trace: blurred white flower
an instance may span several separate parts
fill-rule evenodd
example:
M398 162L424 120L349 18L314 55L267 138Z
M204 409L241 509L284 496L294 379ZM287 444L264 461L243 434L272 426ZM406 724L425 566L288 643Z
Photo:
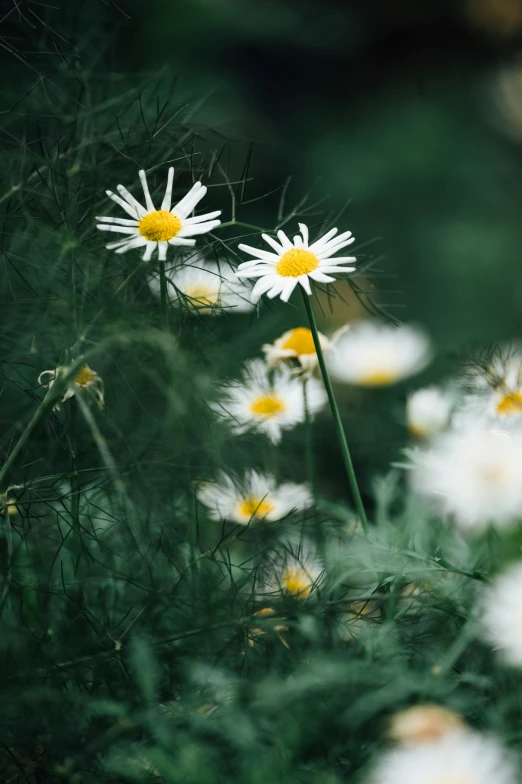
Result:
M415 705L398 712L391 717L388 730L388 736L396 742L405 743L423 743L437 740L449 733L465 728L465 724L461 716L449 709L436 704L426 703L428 704Z
M212 406L214 410L229 419L233 433L243 433L255 428L260 432L264 432L273 443L280 442L282 430L291 429L305 420L303 383L292 375L290 369L284 366L270 378L267 367L262 360L252 360L246 364L242 379L224 387L222 400ZM328 399L322 383L312 377L307 382L307 405L311 415L323 408Z
M260 235L274 250L268 251L241 244L239 248L255 258L240 264L236 275L241 278L259 278L252 291L252 301L256 303L265 292L270 299L280 295L282 301L287 302L296 286L300 284L307 293L311 294L310 280L322 283L328 283L335 280L330 274L335 273L345 274L353 271L356 267L350 266L357 258L349 256L332 258L335 253L354 242L350 230L337 236L337 229L331 229L322 238L309 245L309 231L305 224L299 223L301 234L294 236L293 244L282 230L277 232L279 241L266 234Z
M145 247L143 259L148 262L157 247L159 260L166 260L168 246L194 246L196 241L192 237L209 231L221 223L216 218L221 214L220 210L193 217L188 217L207 192L207 188L199 182L195 183L187 194L171 209L171 202L174 170L171 166L168 171L167 187L160 209L156 210L152 201L148 187L145 171L140 170L139 175L144 194L146 207L142 206L122 184L116 186L120 196L107 189L106 194L128 214L130 218L97 217L99 230L114 232L127 235L125 239L110 243L106 247L120 253L124 253L134 248Z
M104 386L103 381L99 375L85 364L70 382L61 401L62 403L74 396L78 390L85 390L93 394L100 408L104 406ZM38 383L44 387L51 388L55 382L58 375L63 368L59 367L52 370L46 370L41 373L38 378ZM59 404L55 404L54 409L57 410L60 408Z
M406 407L407 423L410 433L417 438L428 438L442 431L448 424L451 413L451 402L447 395L434 386L429 388L419 389L408 397Z
M271 566L261 579L261 589L262 593L291 596L300 600L308 599L313 593L321 581L324 568L315 549L311 545L305 544L296 549L290 548L278 553L273 560Z
M291 483L284 483L278 486L274 477L251 470L246 473L239 483L222 473L215 482L206 482L199 485L197 495L200 502L209 508L211 517L218 521L227 520L244 525L262 520L269 522L279 520L294 511L300 511L313 505L312 494L306 485Z
M192 259L189 265L166 271L167 293L171 301L178 305L184 305L201 314L216 314L224 311L231 312L242 312L251 311L254 307L250 300L251 287L240 282L232 271L224 264L220 266L211 262L206 262L202 259ZM151 289L155 294L160 295L160 283L159 276L154 276L149 283Z
M266 344L262 346L268 366L272 369L282 362L295 360L305 373L310 373L317 366L318 360L311 330L306 327L297 327L286 332L272 344ZM333 342L319 332L319 337L322 350L327 351L331 346Z
M493 784L516 784L517 778L514 766L506 749L494 738L483 734L463 730L444 735L437 741L414 744L406 744L383 754L369 778L369 784Z
M508 664L522 666L522 561L510 566L504 573L495 578L491 584L484 589L480 603L480 619L482 636L494 646Z
M412 452L413 468L412 480L414 489L435 500L443 511L453 516L456 522L464 531L479 532L489 524L508 526L522 516L522 434L518 431L509 433L480 426L472 426L459 430L454 430L439 437L429 448Z
M394 327L370 321L364 321L353 325L349 331L342 335L336 343L335 350L329 353L327 360L332 376L340 382L369 387L391 385L422 370L431 359L430 344L428 338L419 330L410 326Z

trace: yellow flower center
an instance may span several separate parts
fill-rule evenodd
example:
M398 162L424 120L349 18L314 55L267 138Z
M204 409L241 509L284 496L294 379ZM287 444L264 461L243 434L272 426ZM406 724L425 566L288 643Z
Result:
M213 288L200 284L201 285L195 284L192 286L188 287L185 293L187 297L193 301L191 304L199 310L207 310L210 308L205 306L212 306L217 302L219 295L219 286Z
M178 234L182 227L181 220L170 212L163 210L159 210L147 214L139 221L138 226L141 235L145 237L148 241L157 242L168 241Z
M89 367L84 366L77 375L74 379L75 383L83 387L88 385L94 382L97 378L97 374L88 368Z
M401 377L396 372L384 369L382 370L375 370L362 375L359 380L359 384L366 386L382 386L391 384L396 382Z
M300 248L292 248L284 253L281 257L276 266L276 270L279 275L283 277L297 277L308 274L314 270L319 266L319 260L315 254L308 250Z
M295 351L297 356L304 355L311 355L316 353L312 334L310 329L302 327L292 330L288 337L284 342L281 347L283 349Z
M249 497L240 504L239 510L241 515L250 520L252 517L263 518L275 508L269 501L259 498Z
M303 567L290 567L283 572L282 579L282 584L287 593L288 593L295 597L304 599L308 597L312 588L313 580L308 572Z
M285 411L286 406L280 398L274 395L268 395L257 398L250 405L250 411L256 415L265 418L273 418Z
M501 398L497 404L496 409L499 415L513 416L514 415L522 414L522 391L518 391L514 392L509 392Z

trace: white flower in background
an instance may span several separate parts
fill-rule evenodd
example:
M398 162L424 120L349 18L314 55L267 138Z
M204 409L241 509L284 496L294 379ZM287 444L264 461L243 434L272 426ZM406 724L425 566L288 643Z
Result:
M509 754L503 746L494 738L484 734L461 730L445 735L437 741L413 744L406 744L381 755L380 760L369 778L369 784L493 784L517 784L518 779Z
M356 385L371 387L391 385L420 371L427 365L431 358L429 339L419 330L410 326L390 326L370 321L364 321L353 325L336 343L335 350L330 353L327 359L329 368L334 378L341 382Z
M313 498L307 486L293 483L284 483L278 486L274 477L251 470L246 473L242 481L238 482L223 474L214 482L201 483L196 491L199 501L209 508L211 517L217 521L226 520L244 525L263 520L270 522L279 520L294 511L299 511L313 506Z
M215 314L223 311L232 312L244 312L251 311L254 307L250 300L251 287L240 282L232 271L224 264L220 266L211 262L206 262L202 259L193 259L190 263L175 269L167 270L166 275L168 296L171 301L178 305L187 307L201 314ZM160 295L160 278L156 276L150 280L149 285L154 294Z
M412 455L413 463L412 481L414 489L435 500L443 511L453 516L458 526L467 531L479 532L490 524L507 526L522 518L522 434L518 432L507 432L476 426L443 434L426 450L418 450Z
M295 362L307 376L314 370L318 363L317 355L311 330L306 327L298 327L287 331L271 344L262 345L268 367L272 368L286 362ZM343 328L335 333L330 339L319 332L319 339L323 353L330 350L339 336L347 328Z
M254 428L266 434L273 443L279 443L283 430L291 429L305 420L303 385L299 379L293 377L289 368L283 367L270 378L267 367L262 360L252 360L246 364L242 379L224 387L222 400L213 406L214 410L229 419L233 432L240 434ZM321 382L312 378L307 381L307 404L311 415L323 408L327 401L326 393Z
M282 230L277 232L278 241L267 234L260 235L274 250L268 251L241 244L239 248L255 258L240 264L236 275L241 278L259 278L252 291L252 301L256 303L265 292L270 299L280 295L282 301L287 302L298 282L310 296L311 292L310 280L322 283L334 282L333 273L347 274L355 269L351 264L356 261L355 257L349 256L332 258L335 253L354 242L354 239L349 231L336 236L338 230L335 228L329 231L320 239L309 245L309 231L305 224L299 223L301 235L295 235L293 243Z
M484 589L480 605L480 616L482 636L493 645L507 663L518 666L522 666L522 562L517 562L500 575L495 578L489 587Z
M465 724L461 716L448 708L436 704L426 703L428 704L415 705L398 712L391 717L388 730L388 736L397 743L423 743L437 740L448 734L465 728Z
M311 546L305 545L294 550L290 548L278 554L273 561L271 567L262 579L262 592L288 596L301 600L309 599L322 579L324 568L315 550Z
M85 364L70 381L61 402L62 403L71 398L81 389L93 394L100 408L104 406L104 386L103 381L99 375ZM51 388L55 382L58 375L63 368L59 367L55 369L43 371L38 378L38 383L44 387ZM53 408L57 410L61 407L57 403Z
M347 606L347 610L339 619L337 626L338 635L343 642L350 642L359 639L364 630L376 625L381 618L382 614L379 602L369 599L363 601L351 603Z
M449 397L436 387L431 387L418 390L408 397L406 406L407 424L409 430L412 435L419 438L428 438L442 431L449 423L452 405Z
M207 192L207 188L199 182L195 183L187 194L171 209L171 204L174 170L171 166L168 171L167 187L159 210L155 209L148 187L145 171L140 170L139 174L144 194L146 207L142 206L122 184L117 186L120 197L107 189L106 194L121 207L131 218L98 217L97 229L127 235L125 239L110 243L106 247L120 253L139 247L146 247L142 259L148 262L157 247L159 260L166 260L168 246L194 246L196 241L192 238L197 235L207 233L221 223L216 218L221 214L220 210L193 217L188 217Z

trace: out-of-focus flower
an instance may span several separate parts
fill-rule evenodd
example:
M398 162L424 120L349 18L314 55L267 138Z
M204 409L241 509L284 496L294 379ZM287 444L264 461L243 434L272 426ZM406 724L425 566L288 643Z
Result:
M223 400L213 406L214 410L229 419L233 433L243 433L254 428L266 434L273 443L279 443L283 430L291 429L305 420L303 385L297 378L293 377L289 368L283 367L270 379L265 363L261 360L253 360L246 364L242 380L223 387ZM307 381L307 404L309 412L313 414L323 408L327 401L326 393L321 382L312 378Z
M502 36L509 36L514 34L522 28L522 4L521 0L467 0L467 9L468 15L472 22L487 32L491 34Z
M350 266L356 261L356 257L333 257L335 253L354 242L350 231L337 235L337 229L332 229L321 238L309 245L309 231L305 224L299 223L301 234L295 235L293 243L282 230L277 232L278 241L269 235L261 234L262 238L273 248L271 252L243 244L238 245L239 249L253 256L254 260L241 263L236 274L241 278L259 278L252 291L252 301L256 303L265 292L270 299L280 295L282 301L287 302L296 286L300 284L307 294L311 294L310 280L322 283L334 282L333 274L346 274L355 270L355 266Z
M309 545L300 546L296 551L292 549L286 550L275 557L271 566L262 580L262 593L274 595L290 596L296 599L305 600L310 598L321 580L323 572L323 567L316 551Z
M304 327L297 327L286 332L272 344L266 344L262 346L268 366L272 368L286 361L296 361L302 370L309 373L317 366L318 361L311 329ZM332 344L327 337L319 333L320 342L323 352L329 349Z
M18 508L16 504L16 500L12 498L5 498L3 504L0 504L0 516L5 516L5 509L7 506L7 512L10 518L18 513Z
M398 382L422 370L430 360L431 356L429 339L420 331L410 326L395 327L368 321L353 325L349 331L342 335L336 343L335 350L330 352L327 358L328 366L333 377L340 382L368 387L387 386Z
M180 306L185 306L201 314L213 314L225 312L244 312L251 311L254 307L250 300L251 287L239 281L233 272L225 265L218 267L216 263L206 262L202 259L192 259L189 265L167 271L166 275L168 295L171 301ZM159 296L160 290L160 281L156 275L149 283L151 290Z
M217 521L227 520L244 525L262 520L269 522L279 520L294 511L299 511L310 507L313 503L312 494L306 485L291 483L284 483L278 486L275 478L252 470L247 472L240 483L221 473L217 481L202 483L197 490L198 500L209 508L210 516Z
M70 382L62 399L62 403L71 398L80 390L93 394L100 409L104 404L104 386L103 381L99 375L85 364L78 372ZM58 375L63 368L59 367L55 369L43 371L38 378L38 383L44 387L51 388L55 382ZM57 404L53 407L57 410L61 407Z
M157 248L159 260L166 260L168 246L194 246L196 241L193 237L197 235L207 233L221 223L216 217L222 214L220 210L190 218L188 217L207 192L207 188L199 182L195 183L187 194L171 209L171 204L174 170L171 166L168 171L167 187L160 209L156 210L151 198L144 169L139 171L139 175L144 194L146 207L139 203L123 185L117 185L119 196L107 189L106 194L128 214L130 218L97 217L99 230L114 232L127 235L125 239L110 243L106 247L118 253L124 253L134 248L145 247L143 259L148 262Z
M450 432L441 436L430 448L413 452L413 487L423 494L435 500L441 509L452 516L461 529L471 532L479 532L489 525L509 526L522 516L522 435L519 430L511 433L476 426Z
M379 621L381 617L381 609L379 603L374 600L363 600L365 601L355 602L348 605L347 610L341 617L337 626L339 636L343 641L348 642L359 639L360 635L364 628Z
M435 704L427 704L412 706L393 715L389 723L388 736L396 742L405 743L418 743L436 741L448 733L464 728L465 724L461 716L449 709Z
M369 784L449 784L516 784L517 778L514 766L507 751L493 736L461 730L443 735L439 740L428 743L406 744L383 754L369 779Z
M429 438L443 430L448 424L451 413L451 401L440 389L433 387L418 390L408 397L406 408L408 430L412 435L418 438Z
M508 664L522 666L522 561L510 566L504 573L496 577L488 587L484 589L480 602L480 616L482 635L486 640L490 642Z

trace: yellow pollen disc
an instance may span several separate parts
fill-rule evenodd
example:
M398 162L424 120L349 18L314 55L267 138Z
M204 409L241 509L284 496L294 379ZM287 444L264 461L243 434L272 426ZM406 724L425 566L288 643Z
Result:
M311 355L316 353L311 330L307 328L301 327L293 330L284 342L281 347L283 349L295 351L297 356L304 355Z
M304 599L308 597L311 591L313 582L310 575L302 568L296 567L290 567L282 574L282 583L285 590L293 596Z
M276 270L279 275L283 277L298 277L302 275L308 274L314 270L319 266L319 260L315 254L308 250L300 248L292 248L284 253L281 257L276 266Z
M75 383L81 386L86 386L94 382L97 378L97 374L88 368L84 366L79 372L75 378Z
M517 415L522 413L522 391L511 392L502 397L497 404L496 409L498 414L509 416Z
M211 288L207 286L194 284L195 285L188 287L185 293L187 297L194 301L192 305L201 309L205 309L200 306L206 305L211 306L217 302L219 295L219 288Z
M359 384L366 386L385 386L396 382L400 376L395 372L383 369L374 371L361 376L359 379Z
M155 242L168 241L178 234L182 227L181 220L170 212L163 210L159 210L147 214L139 221L138 226L141 235L145 237L147 240Z
M240 514L249 519L253 517L260 518L264 517L274 509L274 506L269 502L260 498L258 499L251 497L244 500L240 505Z
M280 398L272 395L268 395L257 398L250 405L250 411L256 415L265 418L272 418L285 411L286 406Z

